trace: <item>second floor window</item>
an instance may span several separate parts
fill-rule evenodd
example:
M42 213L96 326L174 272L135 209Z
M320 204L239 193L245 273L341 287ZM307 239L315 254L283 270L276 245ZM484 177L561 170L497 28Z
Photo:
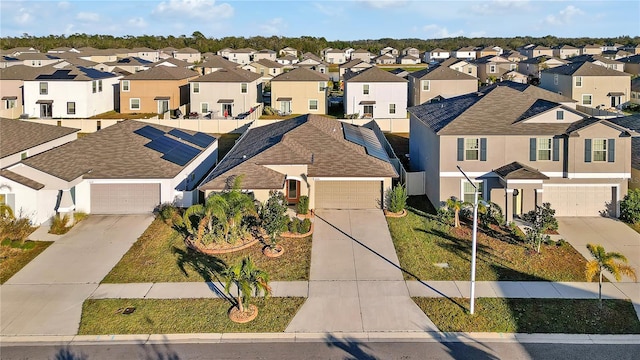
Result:
M40 82L39 85L39 94L42 95L47 95L48 93L48 83L46 82Z
M95 93L96 93L97 89L97 81L93 80L95 81L92 81L92 92Z
M497 72L496 65L490 65L489 68L489 73L495 73Z
M577 76L573 79L575 79L575 86L578 87L582 87L582 78L581 76Z
M313 100L309 100L309 110L318 110L318 100L312 99Z
M425 91L430 91L430 81L428 80L422 80L421 82L422 86L422 90Z
M123 80L121 84L122 90L124 92L128 92L130 89L130 84L129 80Z
M557 111L556 112L556 119L559 120L564 120L564 111L560 110L559 110Z
M592 157L593 161L600 161L602 162L607 161L607 140L605 139L593 139L592 143L593 143L592 147L593 155Z
M538 141L537 155L537 159L542 161L547 160L551 160L552 150L552 139L550 138L539 138Z
M394 104L389 104L389 114L395 114L396 112L396 105Z
M74 114L76 113L76 109L75 102L67 102L67 114Z
M247 83L242 83L241 86L241 93L247 93L248 88Z
M368 84L364 84L363 87L363 94L366 95L370 94L369 84L368 86Z
M479 160L479 150L480 152L479 139L477 138L473 138L469 139L465 139L465 141L464 146L465 144L464 152L465 156L464 159L467 160Z
M554 85L558 85L559 82L559 78L558 74L554 74Z
M592 95L588 94L583 94L582 97L582 105L592 105Z
M193 93L199 93L200 91L199 87L199 83L192 83L193 87Z

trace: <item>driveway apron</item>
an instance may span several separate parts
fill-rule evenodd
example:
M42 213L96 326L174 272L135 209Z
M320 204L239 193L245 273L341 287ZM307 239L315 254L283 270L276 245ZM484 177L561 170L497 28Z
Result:
M308 298L285 331L290 332L351 332L374 331L437 331L436 327L411 299L406 285L383 213L379 210L318 210L314 223L314 229Z
M105 216L92 215L63 236L0 287L1 313L0 323L2 335L72 335L77 333L80 320L83 301L92 294L101 281L149 225L154 218L150 215Z

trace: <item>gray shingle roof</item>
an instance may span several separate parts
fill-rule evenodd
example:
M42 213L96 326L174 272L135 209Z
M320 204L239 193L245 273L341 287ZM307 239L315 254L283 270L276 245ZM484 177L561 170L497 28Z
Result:
M608 119L608 121L615 124L634 131L640 132L640 115L632 115L630 116L620 117L616 118ZM640 137L632 137L632 157L631 161L633 169L640 169Z
M406 84L407 80L390 73L375 66L355 73L351 73L345 74L345 81L350 82L402 82Z
M256 80L262 78L260 74L249 71L242 69L220 69L220 70L212 72L206 75L201 76L197 78L190 80L192 82L212 82L235 83L243 83L252 82Z
M79 129L42 124L34 122L18 120L0 118L0 157L4 157L21 152L28 149L79 131Z
M541 72L546 73L563 75L578 76L630 76L630 74L625 73L594 64L590 62L575 62L573 63L567 64L553 68L544 70Z
M302 67L294 69L288 72L283 73L270 80L273 81L327 81L330 79L327 75L319 73L319 72Z
M275 189L284 187L285 175L269 169L262 165L275 165L300 164L308 166L308 176L321 177L396 177L397 175L391 164L368 155L363 146L345 140L341 122L318 115L305 115L298 117L251 129L243 136L229 153L200 186L200 190L218 190L225 189L230 179L243 174L243 188L252 189Z
M617 59L617 61L625 63L629 63L640 64L640 54L638 55L633 55L628 57Z
M123 80L180 80L195 77L199 75L196 71L180 67L157 66L143 71L138 72L128 76L124 77Z
M79 177L98 179L163 179L175 177L184 167L161 158L164 154L143 146L152 140L133 132L147 125L168 132L174 128L130 120L125 120L79 139L48 151L28 158L22 161L24 164L64 180L70 181ZM202 152L203 149L193 144L184 142ZM181 130L191 135L195 132Z
M31 179L27 178L23 176L6 169L2 169L0 172L0 176L4 177L8 179L33 189L38 190L42 189L45 185Z
M271 60L263 58L255 62L269 68L281 68L285 66L281 64Z
M452 69L447 66L436 66L432 67L429 67L409 74L409 76L422 80L477 80L477 78L467 74Z
M537 170L529 166L522 164L518 162L513 162L499 168L492 170L502 178L506 180L517 179L528 179L535 180L533 179L546 180L550 178L548 177Z
M0 69L0 80L33 80L39 75L46 72L55 71L54 65L49 65L41 67L32 67L24 65L16 65Z
M207 57L207 61L201 64L200 63L200 67L205 68L236 68L240 65L238 64L230 61L218 55L213 55L209 57Z

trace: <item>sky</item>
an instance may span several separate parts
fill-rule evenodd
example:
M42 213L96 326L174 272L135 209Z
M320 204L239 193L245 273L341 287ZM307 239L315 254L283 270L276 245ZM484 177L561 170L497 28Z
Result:
M153 1L149 0L98 0L50 0L46 1L24 0L0 0L0 37L19 37L26 33L32 36L69 35L76 33L99 34L118 36L160 35L191 36L196 30L211 38L219 38L227 36L275 36L295 37L304 36L323 37L330 41L390 38L410 38L431 39L461 36L470 37L554 36L561 37L595 37L640 36L640 0L580 1L546 0L452 0L446 1L376 0L292 0L288 1L176 0Z

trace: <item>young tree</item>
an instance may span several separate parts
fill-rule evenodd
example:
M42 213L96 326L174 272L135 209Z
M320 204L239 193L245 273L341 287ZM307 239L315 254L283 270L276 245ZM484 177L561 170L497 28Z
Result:
M460 211L462 208L464 203L455 197L452 197L446 200L446 207L454 212L454 227L460 227L459 215Z
M270 241L269 247L274 250L277 244L278 239L285 227L287 218L286 212L287 208L285 202L285 197L283 193L279 191L272 191L269 197L261 209L260 216L263 228L268 234Z
M271 292L271 288L268 284L269 280L269 275L264 271L257 268L250 257L245 257L239 262L225 269L221 274L225 279L225 292L231 296L230 288L232 284L236 286L237 292L236 298L238 311L244 313L250 309L245 309L251 306L250 301L253 296L269 296Z
M594 277L598 276L599 286L599 305L602 309L602 289L603 271L609 271L617 281L621 280L622 274L634 280L637 279L635 271L631 266L627 265L628 259L623 255L616 252L606 252L602 245L587 244L587 247L594 259L590 260L586 265L585 272L588 281L592 281Z

